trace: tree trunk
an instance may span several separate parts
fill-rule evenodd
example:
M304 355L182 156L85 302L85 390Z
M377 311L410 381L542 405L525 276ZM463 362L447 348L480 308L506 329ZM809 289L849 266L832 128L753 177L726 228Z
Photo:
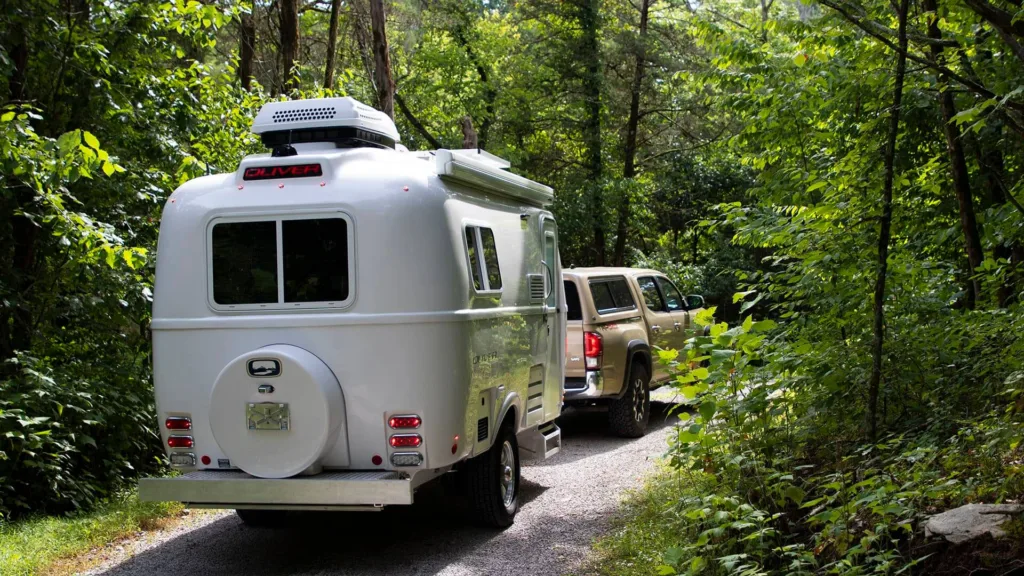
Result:
M374 82L376 89L379 109L390 117L394 118L394 97L395 89L392 74L386 34L386 19L383 0L370 0L370 9L372 32L372 47L374 58Z
M328 37L324 82L324 88L329 89L333 89L334 85L334 81L339 22L339 17L341 0L332 0L331 7L331 13Z
M479 140L477 132L474 128L471 116L467 115L461 119L460 125L463 135L463 140L462 147L465 149L475 149L479 147Z
M281 0L280 5L281 12L280 21L280 50L282 61L282 83L283 91L287 93L298 88L299 84L297 75L295 73L295 61L297 56L299 43L298 8L298 0Z
M14 38L14 44L10 49L10 55L13 65L13 69L8 83L10 94L10 100L16 102L20 102L25 100L25 84L27 75L28 59L28 49L24 29L18 28L11 33Z
M252 65L254 57L254 53L256 30L254 19L252 13L242 13L240 20L240 39L239 46L240 54L238 74L241 85L244 90L249 91L251 86L252 72Z
M891 234L893 189L897 140L898 135L906 67L908 0L900 0L898 11L898 46L892 107L885 150L882 207L878 245L878 266L874 294L872 358L872 367L868 393L867 419L868 435L872 442L876 441L878 416L877 411L879 391L881 379L883 345L885 329L884 324L884 305L886 289L887 263Z
M594 264L602 267L605 263L604 207L601 178L603 173L601 143L601 96L602 86L600 49L598 35L600 8L600 0L582 0L578 19L582 32L582 49L580 57L584 59L583 89L585 106L585 118L583 128L583 138L586 149L585 161L589 172L588 186L591 197L590 207L593 231L592 250Z
M631 88L630 110L627 125L624 153L623 177L627 180L632 179L636 173L635 159L637 150L640 100L646 62L646 46L649 10L653 0L642 0L634 73ZM628 186L623 189L618 210L618 220L614 253L614 262L616 266L623 266L625 262L625 253L630 212L630 191Z
M973 138L975 156L984 184L987 202L983 202L983 206L1001 207L1007 204L1009 200L1003 189L1003 181L1005 166L1003 155L998 143L1001 139L1003 127L1000 122L993 122L979 133L977 138ZM1011 303L1015 294L1015 276L1012 269L1006 274L1003 282L996 291L996 305L1005 308ZM992 259L997 262L1001 260L1011 261L1016 242L1012 241L1005 243L996 243L992 249Z
M943 88L939 95L939 102L950 165L953 187L958 202L961 227L964 238L969 267L969 275L973 277L984 258L973 202L967 165L959 128L953 120L956 110L952 93L947 89L949 80L946 76L940 73L938 77L939 83ZM929 16L927 32L929 38L940 40L942 35L938 25L938 14L935 0L923 0L922 6L925 11L933 13ZM973 309L976 301L981 297L979 281L971 278L969 285L968 307ZM931 59L937 64L942 64L943 47L937 43L930 44Z

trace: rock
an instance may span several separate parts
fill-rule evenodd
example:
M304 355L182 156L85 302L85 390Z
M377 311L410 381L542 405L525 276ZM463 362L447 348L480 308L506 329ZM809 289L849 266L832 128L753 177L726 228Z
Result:
M931 517L926 522L924 528L926 537L939 536L951 543L958 544L988 535L996 539L1006 536L1006 532L1000 526L1011 519L1010 515L1024 512L1024 505L1006 504L968 504Z

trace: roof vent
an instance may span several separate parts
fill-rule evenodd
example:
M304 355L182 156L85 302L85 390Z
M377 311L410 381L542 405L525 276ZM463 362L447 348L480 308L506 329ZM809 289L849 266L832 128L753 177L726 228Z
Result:
M392 120L381 112L349 97L272 102L263 106L253 122L252 132L260 135L263 144L271 148L283 145L316 142L334 142L340 147L377 147L394 149L400 137Z

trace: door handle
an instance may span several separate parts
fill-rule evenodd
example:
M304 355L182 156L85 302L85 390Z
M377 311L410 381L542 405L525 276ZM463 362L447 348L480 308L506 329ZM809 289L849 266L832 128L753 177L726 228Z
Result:
M651 328L652 332L656 332L654 333L660 332L661 328L660 325L652 325Z
M681 329L681 325L678 321L673 324L674 330L678 331Z

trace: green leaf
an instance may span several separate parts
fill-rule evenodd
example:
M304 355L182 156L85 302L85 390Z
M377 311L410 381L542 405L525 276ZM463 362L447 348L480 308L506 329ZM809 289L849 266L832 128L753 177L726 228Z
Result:
M109 162L104 161L102 165L102 170L107 177L111 176L115 171L114 165Z
M97 138L91 133L87 131L83 131L83 139L86 145L87 145L94 149L99 150L100 148L100 144Z
M714 416L717 410L717 406L715 401L711 399L708 399L700 405L699 411L701 415L705 422L710 422Z
M9 122L15 118L15 112L11 111L0 115L0 121L5 122Z
M798 66L803 66L807 62L808 58L806 54L801 53L797 55L794 59L794 63Z

